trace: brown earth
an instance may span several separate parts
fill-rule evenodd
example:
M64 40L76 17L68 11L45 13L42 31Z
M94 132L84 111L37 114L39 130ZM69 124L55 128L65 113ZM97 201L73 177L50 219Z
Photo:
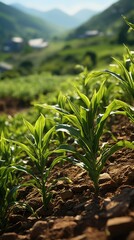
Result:
M26 101L19 99L18 99L11 97L7 97L3 98L0 98L0 114L3 113L13 115L16 113L26 109L26 108L30 107L30 101Z
M30 212L16 206L10 216L8 229L0 237L1 240L68 240L126 240L134 240L134 151L127 149L122 149L112 156L109 159L100 177L100 189L98 197L95 195L92 183L86 172L77 166L73 166L70 162L62 166L56 166L52 173L53 178L68 177L72 180L72 183L68 183L64 181L59 181L56 187L53 191L53 202L49 206L47 211L44 210L42 204L40 194L30 187L25 188L20 191L19 196L25 200L34 210L36 212L36 216L31 214ZM113 117L109 124L113 133L119 140L124 139L134 141L134 125L125 117L119 116L117 117ZM108 140L110 136L106 136Z

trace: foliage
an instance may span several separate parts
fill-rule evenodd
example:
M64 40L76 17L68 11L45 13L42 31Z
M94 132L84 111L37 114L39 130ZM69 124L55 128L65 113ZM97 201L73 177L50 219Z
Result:
M0 166L0 229L2 230L6 228L8 221L9 214L12 206L16 203L17 203L17 194L18 190L20 187L20 185L18 185L16 176L14 172L15 171L13 167L14 166Z
M107 73L108 73L115 78L120 81L120 84L123 90L124 90L124 94L128 102L130 102L132 105L134 102L134 53L132 51L131 52L127 46L125 46L127 54L123 56L123 61L119 61L118 59L114 58L113 58L116 63L117 67L116 70L117 68L116 72L113 72L109 70L104 71Z
M24 120L24 122L30 132L30 137L26 139L28 140L26 144L15 141L14 142L29 156L31 163L28 160L27 167L17 166L16 169L26 173L31 176L31 180L24 184L34 186L39 190L42 196L44 208L46 209L50 200L51 200L52 196L51 190L54 186L57 180L56 179L48 184L48 179L51 172L51 171L56 164L60 162L63 158L59 156L55 157L53 161L50 158L55 152L51 146L50 147L51 142L50 140L52 136L55 132L55 126L51 127L47 132L46 127L46 125L47 121L43 115L41 115L37 120L34 126L28 121ZM33 170L34 167L34 172Z
M131 142L125 141L120 141L115 143L111 146L107 143L102 143L101 140L103 134L104 128L105 123L107 119L113 112L119 110L117 109L123 108L127 111L133 116L133 110L130 106L123 102L118 100L114 100L107 106L105 111L101 113L100 110L101 100L102 100L105 88L103 83L97 93L95 90L91 100L84 94L77 90L78 95L79 97L79 101L75 103L68 98L60 96L60 106L55 105L57 106L49 107L54 109L60 113L63 117L65 123L61 124L57 124L56 130L62 132L69 134L74 140L74 146L70 146L70 144L63 144L58 148L64 150L70 152L74 155L71 157L71 161L86 169L90 177L94 184L95 190L98 191L99 185L99 176L107 160L112 154L118 150L123 147L133 148L134 150L134 146ZM81 151L77 150L80 149Z
M102 70L89 72L89 67L98 66L99 60L103 66L101 59L108 61L110 57L109 50L105 49L108 46L113 53L122 54L122 49L111 45L104 46L104 37L100 37L101 43L99 46L93 45L90 50L88 46L99 40L92 39L85 39L70 41L69 46L63 48L54 55L49 53L42 63L41 68L45 68L51 70L57 74L63 74L67 71L81 72L76 78L71 76L57 76L44 72L24 77L16 77L12 79L6 78L0 81L0 97L5 98L9 96L15 99L19 99L21 103L33 101L31 102L37 107L25 113L21 113L13 117L9 116L0 116L0 132L1 136L0 141L0 228L3 229L7 226L8 218L14 204L19 203L17 200L17 193L22 184L21 174L27 174L29 177L27 182L23 178L23 186L29 186L36 187L42 196L42 200L45 210L49 203L52 199L52 192L58 179L52 180L51 173L56 164L60 163L64 164L65 159L85 169L93 182L95 190L98 193L99 185L99 177L107 161L112 154L124 147L134 149L134 143L126 140L119 141L116 139L112 139L112 143L104 142L104 136L107 131L106 127L107 120L114 114L121 114L126 116L134 123L134 54L125 46L126 52L122 60L118 60L117 55L114 59L115 64L109 67L109 70ZM33 61L27 58L22 61L23 71L26 67L28 73ZM87 67L78 66L73 70L75 64L80 63ZM134 26L126 18L125 20L132 29ZM33 53L29 56L38 62ZM76 85L75 91L72 91L72 84ZM45 53L40 53L43 59ZM22 116L27 120L22 121ZM62 94L66 93L67 97Z
M42 94L48 98L47 95L48 94L52 93L53 99L55 94L57 95L57 91L61 89L64 83L64 86L66 82L66 89L67 87L71 77L67 76L62 77L52 76L51 74L43 72L44 73L30 75L26 77L19 77L12 79L7 79L9 78L0 81L0 97L3 98L11 97L15 99L19 99L23 102L24 100L24 103L28 101L29 102L36 99Z
M14 169L14 165L18 164L15 161L17 157L17 155L15 158L14 150L15 150L11 143L6 141L4 135L4 133L1 134L0 145L0 229L2 230L6 228L8 221L9 214L12 206L16 203L17 203L17 194L19 187L20 189L20 184L18 183L18 179L16 174L16 170Z

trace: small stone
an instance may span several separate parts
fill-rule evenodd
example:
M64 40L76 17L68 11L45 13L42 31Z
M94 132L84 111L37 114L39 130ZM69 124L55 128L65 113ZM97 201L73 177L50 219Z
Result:
M59 180L57 184L57 188L60 189L64 188L64 181L60 180Z
M127 202L120 202L122 201L118 202L116 201L112 201L108 203L106 207L107 215L107 217L120 217L126 214L127 214L129 206L129 203Z
M7 233L4 233L1 238L3 240L17 240L18 239L18 235L14 232L10 233L11 232Z
M86 169L85 171L80 172L82 173L77 174L77 176L75 177L79 178L83 178L87 173Z
M106 226L106 232L110 237L110 239L113 239L115 237L127 236L131 230L132 231L134 228L134 222L132 218L130 217L116 217L118 218L113 218L108 220Z
M64 206L65 206L67 210L72 210L74 206L74 201L71 199L69 199L65 204L64 202Z
M127 240L134 240L134 231L133 231L131 232L130 233L128 237Z
M80 221L82 218L82 216L80 215L76 215L75 217L75 221Z
M67 216L73 216L74 214L74 212L72 211L68 211L66 212Z
M83 203L81 203L77 205L74 207L74 211L83 210L84 210L84 208L85 202Z
M131 211L129 215L134 218L134 211Z
M113 180L108 180L110 181L107 181L103 183L100 184L100 190L102 190L106 192L114 188L115 188L116 184Z
M100 174L99 181L100 184L105 182L111 180L111 178L109 174L107 173L102 173L104 174Z
M73 194L71 190L66 190L62 192L61 193L61 197L63 201L65 201L73 197Z
M83 234L81 235L70 239L73 240L87 240L87 238L85 234Z
M53 230L68 229L74 228L77 224L75 224L77 223L71 220L69 221L70 220L66 221L68 220L64 221L66 220L60 220L54 224L53 229Z
M73 187L73 192L76 193L82 193L83 191L88 189L88 186L86 185L80 185L82 186L77 186Z
M18 235L17 240L29 240L29 237L25 235L26 236L22 235Z
M39 207L36 211L36 213L38 216L42 216L45 215L45 211L44 206Z
M46 240L46 239L45 235L39 235L37 239L38 240Z
M84 206L85 210L88 211L92 210L92 205L90 200L86 202Z
M45 221L37 221L33 226L31 230L30 235L31 239L33 239L33 240L37 238L39 236L45 231L48 226L48 223Z
M48 223L48 226L51 227L53 226L54 222L54 220L50 219Z

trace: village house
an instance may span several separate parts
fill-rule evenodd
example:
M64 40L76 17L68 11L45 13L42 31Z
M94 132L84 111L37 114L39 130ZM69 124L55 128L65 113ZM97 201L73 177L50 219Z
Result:
M48 46L48 42L44 41L44 39L43 38L39 38L31 39L27 42L24 42L24 39L20 37L12 37L11 39L6 41L6 43L5 43L3 48L4 52L17 52L21 51L26 44L29 44L27 45L34 49L39 49L46 48Z
M3 50L6 52L16 52L20 51L23 47L24 46L24 42L23 38L19 37L13 37L5 43Z
M85 31L81 36L80 34L79 38L89 38L101 35L103 35L103 33L97 30L89 30Z
M5 62L0 62L0 73L2 73L6 71L12 70L13 68L14 67L10 64Z
M46 48L48 46L48 42L44 41L44 39L42 38L37 38L35 39L31 39L28 41L28 45L33 48L35 49L39 49Z

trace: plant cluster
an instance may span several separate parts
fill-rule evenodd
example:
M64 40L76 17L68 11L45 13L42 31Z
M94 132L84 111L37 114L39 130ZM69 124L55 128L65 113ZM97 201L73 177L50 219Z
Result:
M0 228L2 229L6 226L11 206L17 202L17 194L20 187L27 186L36 187L39 191L42 197L42 202L46 210L52 198L52 191L58 179L50 180L51 173L56 164L61 162L63 167L64 161L69 161L86 170L92 182L97 195L99 191L99 177L107 161L112 154L124 147L134 149L134 143L130 141L116 139L112 144L103 141L104 132L107 132L106 125L107 121L112 115L119 114L126 115L134 123L134 71L133 73L134 65L133 53L126 47L127 55L123 57L123 61L115 60L116 64L114 70L101 71L88 73L85 69L80 75L81 84L76 82L75 94L66 96L59 94L58 100L56 105L36 104L39 108L45 108L47 115L51 112L50 119L42 114L38 117L35 123L30 123L30 121L24 120L24 127L23 132L26 137L22 144L22 139L12 134L7 133L5 125L1 132L0 147ZM109 93L113 91L113 83L116 79L117 86L121 91L119 99L114 99L114 93L112 98ZM19 177L23 173L29 176L29 180L22 184Z

